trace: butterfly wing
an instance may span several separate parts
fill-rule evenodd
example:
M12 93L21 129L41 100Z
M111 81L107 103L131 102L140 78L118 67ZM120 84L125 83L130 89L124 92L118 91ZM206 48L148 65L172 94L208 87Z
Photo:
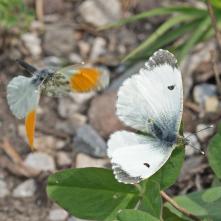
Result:
M174 137L178 132L181 120L183 108L183 94L181 73L176 66L177 62L175 58L170 52L163 50L158 50L154 54L140 71L139 74L133 76L125 81L118 93L117 108L117 116L127 125L143 132L147 132L160 139L164 139L162 138L168 135L168 139L175 139Z
M7 99L9 106L9 107L12 112L18 119L22 119L25 118L26 132L28 140L30 146L33 147L34 139L35 124L36 114L36 109L38 105L39 102L40 92L39 88L35 86L32 82L32 78L28 78L23 76L20 76L13 78L9 83L7 87Z
M158 140L158 139L146 136L136 134L132 132L123 131L119 131L112 134L108 143L108 155L111 159L112 166L116 178L119 182L128 183L137 183L144 179L148 178L161 168L171 155L173 148L167 146L163 143Z
M42 86L43 92L50 96L58 96L69 93L70 92L82 92L80 93L88 92L94 90L100 90L104 88L108 85L109 81L109 75L105 72L101 72L99 69L90 67L86 67L82 65L76 65L74 66L69 66L57 71L52 77L52 78L45 82Z

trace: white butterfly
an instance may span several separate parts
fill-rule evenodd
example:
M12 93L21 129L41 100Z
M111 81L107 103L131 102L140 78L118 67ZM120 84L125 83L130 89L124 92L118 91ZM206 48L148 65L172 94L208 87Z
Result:
M108 155L111 159L113 171L117 180L124 183L137 183L151 176L161 168L169 158L177 143L178 139L184 142L184 138L179 135L179 131L183 110L183 91L181 74L177 67L177 61L173 54L168 51L160 49L154 53L152 57L145 63L145 67L140 70L139 73L126 80L120 88L118 94L118 98L116 106L118 116L126 125L136 129L139 133L124 131L119 131L112 134L108 142Z

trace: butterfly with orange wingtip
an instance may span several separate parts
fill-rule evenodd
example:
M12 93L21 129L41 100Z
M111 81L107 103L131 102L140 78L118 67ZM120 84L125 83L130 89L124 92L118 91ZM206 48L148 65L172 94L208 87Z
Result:
M9 83L7 87L7 99L10 109L15 116L19 119L25 118L25 123L26 133L29 145L32 150L34 150L34 139L35 131L36 113L36 109L39 103L40 95L45 94L49 96L60 96L68 94L70 92L81 92L79 93L88 92L94 90L100 90L106 87L109 83L109 75L105 72L101 72L99 69L91 67L87 67L82 64L70 66L61 69L56 71L48 68L44 69L38 69L29 64L21 60L16 61L28 72L33 75L32 77L18 76L13 78Z

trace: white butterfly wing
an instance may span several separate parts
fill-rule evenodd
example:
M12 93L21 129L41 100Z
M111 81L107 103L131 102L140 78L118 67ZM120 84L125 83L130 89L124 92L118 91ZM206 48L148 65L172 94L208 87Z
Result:
M160 169L168 159L172 153L173 147L169 147L161 142L154 138L136 134L132 132L120 131L113 134L108 142L108 155L111 159L112 166L116 178L119 182L128 183L137 183L144 179L148 178Z
M13 78L9 83L7 87L7 99L10 109L15 116L19 119L25 118L27 114L37 107L39 100L40 92L38 88L33 84L32 85L31 80L33 79L22 76L18 76L18 77Z
M181 73L176 67L176 59L170 52L163 50L159 50L151 57L144 68L140 70L140 73L126 80L120 89L118 94L117 107L117 115L125 124L138 130L150 133L155 136L156 134L165 131L169 131L174 133L178 133L182 116L183 104L183 94Z

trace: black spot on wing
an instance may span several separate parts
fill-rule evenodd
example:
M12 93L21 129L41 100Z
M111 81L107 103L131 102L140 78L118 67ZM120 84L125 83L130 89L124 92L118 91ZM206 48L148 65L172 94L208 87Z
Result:
M168 86L169 91L170 90L173 90L175 87L175 85L172 85Z
M165 64L168 64L174 68L178 67L177 66L177 60L173 54L166 50L160 49L154 53L145 64L148 70L152 70L153 69L157 66Z
M146 163L144 163L145 166L149 168L150 166L150 164Z
M139 176L135 177L130 176L127 172L122 169L120 165L113 163L112 166L116 179L120 182L126 183L127 184L131 184L138 183L143 179Z

